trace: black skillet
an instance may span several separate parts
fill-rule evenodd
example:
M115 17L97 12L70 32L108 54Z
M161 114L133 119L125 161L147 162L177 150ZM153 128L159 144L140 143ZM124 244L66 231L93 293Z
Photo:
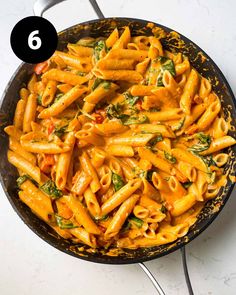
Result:
M8 137L3 130L3 125L0 129L1 142L0 165L0 180L6 195L13 208L28 227L49 244L62 251L75 257L94 262L109 264L124 264L139 263L144 268L143 262L161 257L181 248L195 238L209 226L223 208L229 197L233 189L234 184L228 179L226 186L221 188L218 196L214 199L209 201L199 215L196 223L190 229L187 235L170 244L148 248L142 248L134 250L125 250L117 256L111 256L107 255L107 250L91 252L87 252L87 248L81 249L68 241L59 236L48 226L41 220L34 215L29 208L20 201L17 195L17 189L16 185L17 171L7 160ZM220 98L226 118L231 114L232 120L232 126L236 127L236 118L235 99L231 89L223 74L214 62L204 51L191 41L184 36L171 33L173 30L158 24L154 23L154 25L164 30L167 35L161 39L164 48L173 51L178 51L188 56L192 65L205 77L211 80L214 90ZM105 18L94 0L90 0L100 19L98 19L78 24L59 33L59 38L58 49L63 50L68 42L72 43L85 36L97 37L106 36L117 26L119 30L128 25L130 28L133 36L138 35L152 35L151 29L147 27L148 21L139 19L127 18ZM6 88L3 94L1 102L0 111L1 118L5 120L7 124L11 124L13 119L14 112L18 98L18 93L23 84L27 82L33 71L33 65L22 63L13 75ZM38 0L34 8L35 14L41 16L44 11L58 3L65 0ZM236 146L225 150L231 155L230 159L223 171L234 174ZM228 133L235 137L235 128ZM164 295L164 292L159 288L159 293Z

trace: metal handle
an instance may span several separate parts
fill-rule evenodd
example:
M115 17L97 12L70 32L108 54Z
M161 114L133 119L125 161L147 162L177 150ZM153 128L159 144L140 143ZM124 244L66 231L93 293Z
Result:
M194 294L191 283L189 276L187 264L186 257L185 246L184 246L179 250L181 250L182 258L182 260L184 272L186 282L189 294L190 295L194 295Z
M146 274L151 281L154 286L156 290L159 295L165 295L164 291L163 290L155 278L150 271L146 266L144 263L139 263L139 265Z
M49 9L50 8L62 2L67 1L65 0L37 0L34 5L33 10L35 15L38 16L42 17L43 13ZM89 0L89 1L98 17L99 19L105 18L96 0Z

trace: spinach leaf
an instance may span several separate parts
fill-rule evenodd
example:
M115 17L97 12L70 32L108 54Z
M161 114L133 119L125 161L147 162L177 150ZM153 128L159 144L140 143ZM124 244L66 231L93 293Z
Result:
M85 76L86 74L86 73L79 71L78 70L76 74L79 76Z
M153 107L149 109L149 112L159 112L160 110L160 108L154 107Z
M210 135L207 135L202 132L200 132L196 134L196 136L199 140L199 142L203 144L207 144L210 145L211 143L211 139Z
M152 180L152 176L154 172L154 170L148 170L146 174L146 178L150 183Z
M61 99L64 95L63 93L58 93L60 94L57 94L53 102L54 103L55 103Z
M128 126L126 125L138 124L142 124L148 122L149 122L149 120L147 116L146 115L143 115L139 116L133 116L123 119L122 120L123 125Z
M129 217L129 222L130 220L132 224L133 223L139 228L141 228L142 227L144 222L142 222L144 221L134 216L130 216L132 217Z
M152 138L148 143L148 144L150 147L154 147L155 146L157 142L159 142L163 140L163 137L161 133L158 133L156 137Z
M192 184L194 182L184 182L186 183L182 183L182 185L185 189L189 188Z
M106 113L109 119L116 118L120 119L121 114L122 110L122 105L118 103L116 104L112 104L108 105L107 110L106 108Z
M162 65L162 70L164 71L166 70L170 72L172 76L175 76L176 74L175 67L173 61L171 59L167 59Z
M18 188L20 188L23 183L27 180L29 180L35 184L37 185L36 181L33 179L32 178L32 177L27 174L25 174L17 178L17 180L16 180Z
M102 84L103 80L99 78L95 78L94 82L91 88L93 92L96 88L100 85L101 82Z
M175 129L175 131L179 131L183 126L185 121L185 117L181 119Z
M71 221L65 219L57 214L55 214L55 217L57 225L62 229L71 229L76 228L79 226L75 226Z
M103 50L105 50L106 53L107 51L107 49L106 44L104 40L99 40L101 41L97 41L94 45L94 57L96 62L100 60L100 55Z
M99 218L95 218L96 221L104 221L108 220L109 216L107 215L105 215Z
M55 128L53 133L60 138L64 135L64 133L68 132L66 131L68 126L69 125L65 125L61 127L57 127Z
M127 103L131 106L134 106L140 98L139 96L133 96L128 92L126 92L123 94L125 98Z
M163 214L166 214L168 211L166 207L162 204L162 206L160 210Z
M105 90L109 90L111 86L111 82L109 81L105 81L102 85Z
M49 180L43 184L40 188L42 191L48 195L53 198L57 198L56 199L61 197L62 195L62 191L58 189L54 182L51 180Z
M174 164L177 162L176 158L169 153L165 151L164 150L164 155L167 160L171 163Z
M38 105L42 105L42 95L38 95L37 97L37 101Z
M114 186L115 191L117 191L121 189L124 185L124 181L121 176L115 173L112 173L112 182Z
M194 145L187 149L190 151L194 153L199 153L208 149L211 143L211 138L210 136L205 134L201 132L199 133L197 133L196 136L199 140L199 142L198 143Z
M157 86L164 86L163 81L163 74L165 70L169 71L172 76L174 76L176 75L175 66L172 60L166 57L160 56L159 58L158 56L158 61L160 61L161 65L161 69L157 79Z

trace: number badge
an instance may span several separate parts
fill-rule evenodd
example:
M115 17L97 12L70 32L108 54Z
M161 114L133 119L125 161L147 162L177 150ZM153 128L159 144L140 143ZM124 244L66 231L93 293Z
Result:
M16 24L12 31L10 39L12 49L16 56L23 61L29 63L37 63L42 62L48 59L52 56L55 51L57 47L58 39L57 33L53 25L47 20L41 17L32 16L23 19Z

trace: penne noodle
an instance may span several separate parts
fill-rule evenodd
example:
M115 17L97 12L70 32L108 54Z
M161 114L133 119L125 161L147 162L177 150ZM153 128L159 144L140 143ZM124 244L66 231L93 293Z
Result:
M75 137L73 132L68 132L65 139L65 144L71 147L71 150L65 153L61 153L59 156L57 163L56 172L56 184L59 189L64 189L66 185L69 168L72 155L73 149L75 142Z
M132 211L140 196L135 194L131 196L128 199L123 202L114 216L107 229L105 233L105 238L111 238L115 236L119 232L121 228L128 216Z
M101 208L102 210L101 216L108 214L110 212L126 200L141 186L142 181L138 179L134 179L136 180L131 180L124 186L114 194L105 202L103 204Z
M188 78L182 94L180 100L180 105L183 112L189 115L190 114L192 101L198 89L199 79L198 72L197 74L196 70L192 69Z
M26 151L17 140L11 137L9 139L9 146L10 150L11 150L19 155L25 159L30 162L34 165L36 165L36 157L32 154L31 153Z
M23 129L23 123L25 110L27 102L26 100L20 99L17 104L14 116L13 125L17 128L21 130Z
M41 119L45 119L51 117L51 116L55 116L59 114L63 111L69 106L83 94L86 90L86 88L78 86L76 86L73 88L51 106L45 109L40 113L38 117Z
M218 138L213 140L209 148L201 153L201 155L208 155L221 150L230 146L234 145L236 142L236 141L233 137L229 136L224 136L220 138Z
M90 160L86 152L83 152L79 159L80 159L80 162L83 169L85 171L92 177L92 180L90 184L90 187L93 193L95 193L99 190L101 186L98 178L97 173L93 166L92 165Z
M111 155L121 157L133 157L134 155L134 151L132 147L131 146L119 145L110 145L106 147L106 152Z
M35 121L36 114L37 100L36 94L30 94L28 98L27 103L25 109L23 121L23 131L24 133L32 131L31 130L31 122Z
M58 81L59 82L68 84L73 86L80 85L86 83L89 79L89 77L88 76L84 76L82 77L77 75L70 72L66 72L58 69L52 69L47 72L43 74L42 79Z
M100 234L100 230L90 216L87 210L82 204L81 202L71 195L64 195L63 198L70 209L73 211L76 221L85 228L86 231L92 234Z
M20 155L12 151L8 150L7 157L9 162L17 168L19 169L26 174L27 174L33 178L37 183L40 183L41 175L39 167L38 167L34 165L30 162L28 161Z

